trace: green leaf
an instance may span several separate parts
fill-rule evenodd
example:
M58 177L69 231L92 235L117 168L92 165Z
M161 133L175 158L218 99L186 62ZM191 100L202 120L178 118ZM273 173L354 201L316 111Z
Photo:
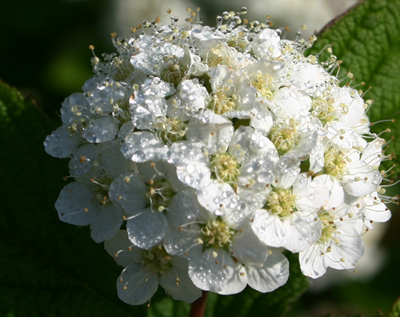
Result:
M388 317L399 317L400 315L400 298L398 298L393 305L392 309L389 314Z
M54 159L45 153L43 147L43 139L55 128L41 113L31 98L26 100L17 91L0 81L0 161L2 165L0 169L1 190L0 219L0 249L2 253L0 263L0 316L142 316L146 314L147 307L133 307L125 304L118 299L116 293L116 280L122 268L117 266L111 257L105 252L102 244L96 244L91 240L88 228L76 227L61 222L58 218L54 205L60 190L65 184L61 178L67 174L66 161Z
M358 89L372 87L363 98L375 101L374 105L369 109L368 114L372 123L384 119L395 119L397 123L388 122L375 125L372 130L378 133L389 128L392 132L381 135L388 141L393 135L397 140L390 143L387 154L394 152L400 154L400 124L400 96L399 92L400 82L400 0L365 0L328 25L319 35L316 43L309 53L318 54L327 44L333 44L333 52L342 62L339 76L345 77L347 71L352 71L356 80L352 86L364 81L365 87L359 86ZM385 166L389 168L393 162L397 164L395 171L398 176L400 171L399 157Z

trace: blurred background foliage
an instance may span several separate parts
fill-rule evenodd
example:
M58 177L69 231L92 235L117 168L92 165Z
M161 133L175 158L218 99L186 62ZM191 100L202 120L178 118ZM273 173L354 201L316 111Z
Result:
M215 16L226 10L239 10L243 6L248 7L247 19L264 21L266 14L271 15L275 28L288 26L291 30L286 36L292 39L303 23L308 25L307 31L302 33L306 37L320 29L334 17L343 12L356 1L352 0L244 0L217 1L206 0L34 0L16 0L3 3L0 18L0 36L2 43L0 53L0 79L19 89L24 96L31 96L36 100L38 105L58 126L60 122L57 112L63 100L73 92L80 91L84 81L92 76L90 60L92 54L87 46L94 45L97 56L104 52L111 53L113 49L109 36L112 31L129 37L129 29L145 20L153 20L160 15L163 23L169 22L166 10L170 8L183 21L186 16L186 7L201 7L201 18L206 24L214 25ZM391 206L393 216L388 224L376 224L375 235L367 234L371 241L366 242L369 252L357 269L358 273L329 271L322 279L311 281L312 286L299 300L295 302L287 316L291 317L304 316L310 317L330 314L352 316L363 312L367 316L376 316L379 309L384 313L388 313L393 303L400 294L400 277L398 264L400 260L399 244L400 238L400 217L397 206ZM390 195L396 195L399 191L399 186L389 189Z

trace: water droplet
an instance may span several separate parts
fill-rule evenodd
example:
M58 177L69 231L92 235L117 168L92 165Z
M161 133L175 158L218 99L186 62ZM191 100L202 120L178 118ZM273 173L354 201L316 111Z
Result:
M190 175L186 175L184 178L184 182L189 185L191 185L193 182L193 177L189 176Z
M196 169L196 168L193 164L189 164L186 169L187 173L190 174L194 173Z
M146 160L146 156L144 152L140 151L137 151L132 155L131 160L135 162L144 162Z

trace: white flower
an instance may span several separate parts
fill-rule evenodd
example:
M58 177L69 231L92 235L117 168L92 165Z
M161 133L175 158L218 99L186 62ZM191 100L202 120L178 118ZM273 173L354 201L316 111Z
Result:
M356 201L352 202L352 206L354 206L358 209L355 213L356 216L364 220L364 224L368 229L373 229L373 223L376 222L381 223L379 222L384 222L388 221L391 217L391 213L390 211L379 196L377 192L374 192L370 194L363 197L358 198Z
M273 187L269 195L265 198L266 202L264 209L257 209L251 218L251 226L257 236L266 244L275 247L284 247L294 252L298 252L307 248L317 240L320 234L321 227L317 220L316 211L327 203L327 191L323 183L316 180L312 180L303 173L298 176L293 184L292 188L284 186L282 187Z
M138 167L140 174L131 173L131 172L120 174L110 185L109 194L111 201L128 215L126 226L129 238L133 244L141 248L148 249L161 241L168 227L167 219L164 212L175 213L173 201L181 199L186 193L181 191L185 188L176 178L175 170L169 165L152 163L149 165L139 165ZM175 195L178 191L180 193Z
M363 254L364 250L363 242L360 235L362 231L363 220L357 218L355 213L356 209L352 206L344 204L344 192L339 182L329 176L325 175L317 177L329 189L330 193L329 201L325 205L318 213L318 221L322 226L322 231L318 240L306 250L300 252L299 257L302 272L307 276L317 278L325 274L327 267L338 269L350 269L354 268L357 261Z
M60 219L65 222L80 226L90 225L91 231L91 236L95 242L99 243L112 238L121 227L123 220L123 214L120 209L110 202L107 191L105 186L95 184L91 185L86 185L81 183L73 182L64 187L59 196L55 205Z
M61 114L62 125L44 141L46 153L59 158L69 158L69 177L73 179L60 193L56 206L60 220L77 225L90 225L92 238L97 242L106 241L107 250L124 269L117 283L118 294L125 303L138 305L150 300L159 284L175 299L191 302L200 296L202 290L225 294L240 293L247 285L261 292L270 292L287 283L289 263L281 251L300 252L301 269L305 275L315 278L324 274L327 268L352 269L365 250L360 234L373 228L372 223L387 221L391 215L384 203L393 199L384 195L385 172L379 172L380 163L391 158L383 153L384 140L369 131L369 121L365 111L372 102L363 100L363 94L348 85L340 87L341 80L333 75L339 64L328 46L328 59L319 60L321 54L303 56L316 38L289 40L281 38L281 30L271 30L269 23L249 22L241 17L247 11L245 7L239 12L225 12L216 18L216 27L203 26L197 13L191 11L185 27L180 27L172 14L170 25L146 21L138 28L132 28L131 38L111 36L116 52L91 59L95 75L82 86L83 92L73 94L62 103ZM127 231L118 232L122 225Z
M209 73L210 77L210 83L212 88L211 97L209 108L213 110L216 114L225 115L229 117L236 117L236 111L245 110L250 110L255 100L256 94L256 89L250 84L250 80L242 73L235 71L225 65L210 69Z
M319 147L317 151L310 156L310 164L316 168L312 172L320 172L317 174L327 174L339 180L348 194L358 197L367 195L377 190L379 185L382 181L382 177L376 167L376 162L382 160L382 154L379 147L377 149L375 142L368 144L366 148L366 155L360 155L359 147L357 145L356 149L345 150L339 146L328 141L324 147Z
M128 240L125 230L120 230L113 238L105 243L105 249L116 261L120 265L125 267L117 281L117 289L119 298L128 304L139 305L148 302L157 290L159 284L163 287L165 291L175 299L184 301L190 303L201 296L201 291L194 286L188 275L188 261L178 257L172 256L166 253L162 245L157 245L148 250L143 250L136 247Z
M283 254L277 250L269 249L267 260L262 265L249 263L245 265L239 262L236 263L236 270L233 281L230 282L225 289L219 292L219 294L227 295L241 292L247 284L254 289L262 293L271 292L285 284L289 276L289 262Z
M264 292L271 291L285 283L288 276L288 263L286 258L278 252L271 256L272 251L255 236L250 227L246 217L249 212L244 205L238 205L238 198L229 185L214 182L199 193L199 202L205 209L199 208L198 215L194 215L190 209L182 208L178 210L180 222L172 219L169 230L165 238L165 247L169 253L178 255L190 259L189 275L195 285L201 289L226 294L238 293L247 283L253 288L262 290ZM186 220L197 218L195 222Z
M200 84L197 78L191 80L185 80L181 81L177 88L177 93L172 98L167 101L169 105L167 111L167 115L172 118L177 117L183 121L187 121L199 111L199 110L207 108L209 98L209 94L206 88Z

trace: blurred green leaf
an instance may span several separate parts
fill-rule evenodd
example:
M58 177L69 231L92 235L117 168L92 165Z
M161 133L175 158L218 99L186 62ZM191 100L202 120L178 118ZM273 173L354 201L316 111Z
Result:
M317 54L328 44L333 44L333 53L342 61L340 74L344 79L347 71L352 71L356 80L353 86L364 81L365 85L356 88L365 90L372 85L372 89L363 98L376 101L369 110L368 115L372 123L384 119L394 119L400 123L400 96L399 92L400 82L400 0L365 0L349 11L326 26L321 32L315 45L308 53ZM387 122L375 125L372 130L378 133L388 128L393 132L381 135L387 140L394 136L397 140L391 143L387 153L400 153L400 127L398 123ZM394 169L399 176L400 169L399 158L393 160L398 166ZM390 168L392 163L385 165Z
M391 311L388 316L389 317L399 317L400 315L400 298L398 298L394 304Z

